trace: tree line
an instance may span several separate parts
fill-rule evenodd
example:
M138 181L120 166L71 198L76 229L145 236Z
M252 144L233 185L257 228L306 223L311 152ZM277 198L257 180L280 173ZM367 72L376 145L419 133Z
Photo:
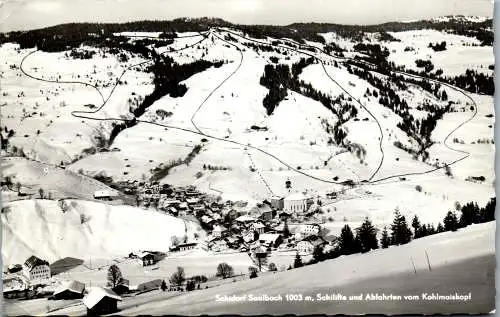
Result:
M380 248L387 248L392 245L401 245L406 244L414 239L418 239L423 237L448 231L454 231L472 224L484 223L495 220L495 214L496 198L491 198L489 202L483 207L479 207L476 202L470 202L462 206L457 202L455 206L456 211L449 211L444 218L435 228L433 224L422 224L417 216L414 216L410 224L405 217L396 209L393 221L389 228L384 227L379 240L377 237L377 230L373 225L370 219L367 216L361 225L353 231L347 223L342 229L336 247L327 252L323 252L322 247L317 247L313 253L313 259L310 264L328 259L332 259L344 255L348 255L358 253L363 253ZM456 215L458 210L461 215ZM295 263L299 262L296 258Z

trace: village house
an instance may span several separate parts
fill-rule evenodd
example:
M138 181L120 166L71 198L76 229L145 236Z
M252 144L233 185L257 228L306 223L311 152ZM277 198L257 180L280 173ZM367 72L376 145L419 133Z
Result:
M229 247L226 240L222 239L216 239L211 241L210 240L209 247L210 249L215 252L220 252L225 251L229 249Z
M242 234L242 236L243 240L247 243L250 243L258 239L258 234L252 230L251 230Z
M215 225L212 231L212 235L217 238L219 238L223 236L227 231L227 229L221 225Z
M279 246L283 241L282 235L274 233L266 233L264 234L260 234L258 239L261 244L267 247L271 247L275 248Z
M229 248L237 249L240 245L240 238L232 236L230 236L225 239Z
M195 205L192 205L192 210L195 215L202 214L204 211L205 213L205 207L203 205L199 204Z
M32 256L27 259L23 265L23 274L26 278L32 284L38 284L36 283L42 284L48 281L51 276L51 272L50 267L48 262L41 259L35 256Z
M104 314L109 314L117 312L117 302L122 300L122 298L114 292L112 290L100 287L93 287L87 295L83 300L83 304L87 307L87 316L100 316Z
M276 196L272 196L270 199L270 203L272 208L275 210L279 211L283 210L284 206L284 198L282 197Z
M173 207L178 207L181 202L181 201L174 199L160 199L159 204L158 202L159 208L165 209Z
M197 198L187 198L186 201L189 205L194 205L199 203L199 199Z
M276 215L276 211L271 209L269 210L262 211L261 216L260 214L260 219L265 220L263 221L268 221L272 220L275 216Z
M295 239L300 240L304 238L312 235L317 236L319 235L321 230L321 226L318 224L303 224L305 225L300 225L295 231Z
M311 254L313 253L315 248L319 246L324 246L327 242L321 238L317 236L309 236L297 243L297 252L302 255L306 255Z
M194 242L192 243L183 243L176 246L176 247L179 251L183 251L195 249L196 248L198 244Z
M256 222L251 225L251 230L253 230L257 232L259 234L263 234L265 231L266 226L260 222Z
M73 299L79 299L84 297L85 285L85 284L78 281L72 280L74 281L69 281L58 288L54 291L53 296L52 294L53 299L59 300L62 299L66 300Z

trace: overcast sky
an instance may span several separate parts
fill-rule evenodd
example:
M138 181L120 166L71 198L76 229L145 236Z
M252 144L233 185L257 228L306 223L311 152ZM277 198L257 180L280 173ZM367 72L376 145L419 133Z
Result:
M493 17L493 0L487 0L0 0L1 31L26 30L70 22L120 22L147 19L168 19L180 17L199 17L206 16L222 18L231 22L247 24L287 24L295 22L327 22L345 24L373 24L391 21L400 21L433 17L444 15L471 15Z

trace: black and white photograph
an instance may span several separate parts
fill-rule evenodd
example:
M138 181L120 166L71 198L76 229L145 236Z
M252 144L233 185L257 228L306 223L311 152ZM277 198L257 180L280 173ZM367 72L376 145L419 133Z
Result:
M0 39L1 241L2 284L1 313L7 316L267 315L458 314L495 314L495 211L494 2L489 0L330 0L0 0Z

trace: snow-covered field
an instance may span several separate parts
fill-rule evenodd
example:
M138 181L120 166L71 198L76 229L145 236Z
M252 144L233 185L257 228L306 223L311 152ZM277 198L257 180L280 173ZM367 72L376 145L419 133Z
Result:
M21 192L25 192L24 188L28 189L27 193L38 196L40 188L44 191L46 196L50 195L51 199L70 198L76 198L88 200L93 199L94 192L104 190L109 192L113 196L118 196L119 192L90 177L66 170L61 167L55 166L18 157L3 157L0 162L1 169L4 177L11 177L13 184L19 183L22 185ZM4 203L13 200L23 199L19 197L16 192L9 198L2 196ZM3 194L9 191L2 191Z
M203 239L204 233L197 224L154 211L127 206L111 206L102 203L78 200L64 200L65 207L61 208L61 202L50 200L40 200L16 201L5 205L1 216L2 220L2 261L4 265L23 263L30 255L35 255L52 262L65 257L72 257L81 259L98 258L107 258L127 255L131 252L139 250L155 250L167 252L171 244L171 237L176 236L180 238L187 236L189 241L195 240L195 233Z
M448 232L416 240L406 245L377 250L364 254L346 256L297 269L262 276L256 279L249 279L177 296L161 295L155 292L125 299L119 303L120 314L130 315L145 314L162 314L166 312L181 314L212 313L216 314L233 313L247 314L264 313L272 313L276 309L281 312L296 312L299 303L273 302L215 302L216 296L253 294L257 296L265 294L270 296L279 294L283 296L292 290L293 294L315 295L318 291L325 294L334 294L354 283L368 281L378 278L392 279L396 276L403 279L416 271L419 276L427 281L429 287L438 280L429 280L426 276L430 262L433 271L442 272L439 268L446 268L475 259L480 262L483 257L493 257L495 252L494 242L495 230L495 222L461 228L458 232ZM306 305L302 302L300 307L303 313L324 312L334 311L339 302L328 301ZM79 305L53 312L57 314L79 315L84 313L84 307ZM471 276L487 278L493 274L492 267L489 272L468 271ZM415 285L412 292L432 292L423 285ZM380 283L378 293L384 292ZM40 304L40 313L46 308ZM483 297L478 292L476 298Z
M394 62L398 65L403 65L412 70L420 70L416 67L415 60L419 59L426 60L431 60L434 65L435 69L442 69L445 76L451 76L464 74L467 69L473 69L488 74L493 74L492 70L487 67L495 64L494 59L493 48L490 46L480 46L480 42L476 39L464 36L451 34L433 30L414 30L416 31L396 32L389 33L401 42L389 42L386 45L390 52L389 60ZM431 48L427 46L431 43L434 44L443 42L447 43L445 51L436 52ZM414 48L414 51L405 51L406 47Z

